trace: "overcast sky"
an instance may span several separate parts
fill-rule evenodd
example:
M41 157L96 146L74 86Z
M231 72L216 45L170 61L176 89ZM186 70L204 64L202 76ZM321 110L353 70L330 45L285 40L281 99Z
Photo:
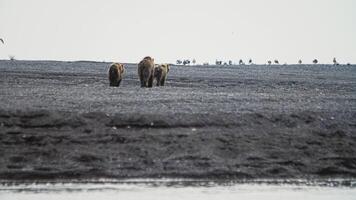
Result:
M349 62L356 63L356 0L350 0L0 0L0 38L5 39L5 45L0 44L0 59L8 59L9 54L19 59L71 60L87 60L129 62L137 62L146 55L153 56L157 62L173 62L180 58L195 58L199 62L214 61L218 59L238 61L240 59L246 60L251 58L257 63L265 63L270 59L279 59L281 63L295 63L300 59L310 63L315 57L324 63L331 63L333 57L337 57L340 62Z

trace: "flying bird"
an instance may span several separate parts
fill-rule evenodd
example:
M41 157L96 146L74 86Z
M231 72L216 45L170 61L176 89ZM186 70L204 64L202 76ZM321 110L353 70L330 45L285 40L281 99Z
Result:
M4 44L4 40L1 38L0 37L0 41Z

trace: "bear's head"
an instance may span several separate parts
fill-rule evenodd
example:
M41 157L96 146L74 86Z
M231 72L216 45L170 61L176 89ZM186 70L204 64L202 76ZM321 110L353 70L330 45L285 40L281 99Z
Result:
M123 74L125 72L125 68L123 64L119 64L119 69L121 74Z

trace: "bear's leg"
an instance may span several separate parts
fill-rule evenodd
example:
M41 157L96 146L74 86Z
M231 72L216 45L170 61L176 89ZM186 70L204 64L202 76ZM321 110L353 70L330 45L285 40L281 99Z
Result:
M119 81L118 79L117 86L118 87L119 87L121 82L121 78Z
M161 86L162 86L166 85L165 84L166 77L164 75L161 79L161 84L160 82Z
M156 86L160 86L160 82L159 77L156 77Z
M114 79L110 80L110 86L114 87L117 86L117 80L112 80Z
M148 83L147 87L151 88L153 85L153 75L152 74L149 76Z
M139 75L140 77L139 76L140 79L141 87L146 87L146 80L145 82L142 70Z

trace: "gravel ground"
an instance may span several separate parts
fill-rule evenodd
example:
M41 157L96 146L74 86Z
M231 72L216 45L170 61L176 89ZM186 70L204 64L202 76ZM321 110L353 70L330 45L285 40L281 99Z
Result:
M20 180L47 179L127 178L162 177L251 179L256 178L356 178L356 66L305 65L271 66L262 65L248 66L172 66L165 87L139 88L136 64L127 64L125 76L119 88L109 87L107 72L109 63L93 62L19 61L0 61L0 179Z

